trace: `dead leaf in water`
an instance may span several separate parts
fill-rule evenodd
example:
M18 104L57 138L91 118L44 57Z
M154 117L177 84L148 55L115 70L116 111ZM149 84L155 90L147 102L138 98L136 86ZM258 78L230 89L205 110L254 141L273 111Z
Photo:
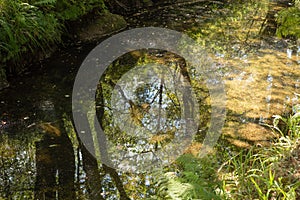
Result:
M51 136L58 137L62 136L61 135L61 132L58 128L54 126L49 123L44 123L40 124L40 127L47 133Z

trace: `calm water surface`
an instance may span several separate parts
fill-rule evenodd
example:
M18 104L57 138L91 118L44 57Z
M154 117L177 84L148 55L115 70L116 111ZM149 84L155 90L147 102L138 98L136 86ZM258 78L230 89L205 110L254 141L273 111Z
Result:
M148 199L156 195L155 172L129 172L117 170L101 165L99 152L96 160L78 140L74 129L71 112L72 106L71 101L73 81L83 59L96 44L79 44L59 50L43 62L37 63L41 68L12 81L10 88L0 92L0 199ZM233 5L228 5L217 1L210 3L200 2L185 2L154 8L150 11L143 11L127 17L129 28L153 26L173 29L187 34L198 42L212 59L218 74L223 79L226 89L226 103L227 115L221 138L227 146L245 148L255 145L266 145L275 135L263 124L271 124L273 114L284 115L291 113L299 103L300 91L300 46L294 42L275 38L272 34L272 23L266 17L268 12L280 9L280 5L263 1ZM128 99L123 99L124 111L130 110L133 123L163 132L163 138L151 138L152 149L163 148L163 142L174 139L178 125L177 119L181 112L176 97L172 97L175 93L164 87L164 92L160 92L161 80L150 80L151 84L145 84L134 92L136 105ZM110 95L117 81L133 67L152 62L167 65L181 73L188 68L183 59L176 55L157 50L142 50L130 53L117 60L106 72L106 78L102 79L96 99L98 117L103 120L102 125L109 132L114 144L130 148L135 139L123 137L122 131L114 127L110 102ZM197 152L201 146L201 142L209 125L210 113L210 101L207 88L198 82L202 78L191 74L191 82L199 99L201 116L199 130L194 143L185 150L191 153ZM168 117L155 123L154 117L147 113L148 109L166 110Z

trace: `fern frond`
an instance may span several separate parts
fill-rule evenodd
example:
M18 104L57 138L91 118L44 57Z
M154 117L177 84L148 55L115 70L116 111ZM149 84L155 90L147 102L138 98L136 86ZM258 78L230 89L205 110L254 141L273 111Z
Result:
M37 6L52 5L56 4L56 1L58 0L39 0L41 1L36 1L33 5Z

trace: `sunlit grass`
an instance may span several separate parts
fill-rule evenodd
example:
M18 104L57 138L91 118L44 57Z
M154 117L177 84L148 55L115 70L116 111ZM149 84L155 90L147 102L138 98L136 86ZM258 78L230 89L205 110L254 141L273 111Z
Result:
M227 196L232 199L296 199L296 197L300 195L299 185L300 186L299 174L300 166L299 167L300 161L298 155L300 150L299 141L299 131L300 113L296 113L286 118L279 116L275 116L273 125L271 126L274 131L278 131L281 135L277 140L268 147L259 147L255 146L248 150L244 150L233 155L228 155L228 159L218 170L224 182L224 190L227 191ZM280 120L285 123L280 129L278 126Z
M158 186L157 193L158 199L256 199L266 200L273 199L280 199L293 200L300 196L300 160L298 156L300 152L299 135L300 114L298 112L285 118L284 117L274 116L274 123L270 126L275 131L280 133L278 137L266 147L256 146L246 149L234 150L231 148L225 148L220 144L216 147L216 151L212 154L200 159L196 155L186 154L178 158L173 167L170 167L163 175L159 175L157 182ZM278 120L284 122L279 129L278 125L280 124Z

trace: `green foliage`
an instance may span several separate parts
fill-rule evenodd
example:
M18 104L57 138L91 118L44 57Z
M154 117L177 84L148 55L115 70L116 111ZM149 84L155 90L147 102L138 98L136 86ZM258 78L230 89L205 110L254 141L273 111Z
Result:
M41 47L47 47L47 45L60 40L60 34L61 26L52 14L45 15L39 10L34 6L15 0L13 1L3 0L4 6L1 11L0 16L0 25L1 23L0 31L0 54L2 58L1 62L6 62L7 60L14 59L16 60L20 58L21 54L29 51L34 52L36 48Z
M58 0L34 0L30 1L31 4L38 7L49 7L47 6L51 7L54 7L57 1Z
M159 187L157 192L161 199L167 199L222 199L221 193L222 189L222 185L220 180L218 179L216 171L217 171L218 167L217 161L215 156L208 156L204 158L199 159L190 154L184 154L177 159L177 173L173 172L167 172L159 179L158 183Z
M104 0L87 0L83 1L67 0L60 0L62 1L53 0L0 0L0 54L2 66L8 61L19 62L24 54L28 53L35 53L39 48L46 52L53 44L61 42L61 36L64 30L65 32L64 26L65 20L75 20L96 8L100 8L99 11L103 11L104 7Z
M260 199L264 200L271 199L280 199L293 200L300 195L300 189L299 191L300 182L297 174L299 170L299 165L300 161L298 155L300 150L299 141L300 126L299 128L300 117L299 112L286 118L278 116L275 116L273 128L281 133L281 136L272 146L263 148L254 147L249 150L244 150L233 156L228 154L229 159L222 166L219 171L223 171L223 178L228 197L235 199ZM281 129L277 126L280 119L285 123ZM283 133L289 133L288 135Z
M276 31L277 36L282 37L289 37L289 36L293 37L300 38L300 8L298 7L290 7L279 12L278 14L277 21L278 27Z
M219 150L214 155L210 155L202 159L197 158L189 154L185 154L178 158L173 169L167 169L175 172L167 172L159 176L157 183L158 188L157 193L159 197L153 199L259 199L263 200L276 199L294 200L298 198L300 194L300 182L299 178L300 164L300 160L298 156L300 152L299 138L300 134L300 115L299 109L294 108L294 114L287 117L274 116L274 124L271 126L274 131L280 131L281 136L269 146L262 148L254 146L250 149L243 149L238 152L226 151L220 146L218 146ZM278 127L279 121L283 122L282 126Z
M182 174L179 179L181 183L188 183L192 185L192 186L187 192L183 194L184 199L221 199L219 192L221 188L221 182L218 178L216 172L218 167L218 163L216 159L216 156L210 155L201 159L197 158L190 154L185 154L177 159L178 164L182 169Z
M288 136L294 138L298 137L300 134L300 107L299 105L295 105L293 108L293 113L286 117L279 115L274 115L273 123L272 125L264 124L273 130L274 132L278 132L281 136Z
M232 3L225 4L223 8L212 8L212 11L215 17L206 19L204 23L197 27L194 27L188 31L189 35L197 40L200 45L207 48L207 51L216 54L230 58L237 56L241 56L247 52L255 50L251 45L255 43L260 36L261 27L263 22L257 19L264 18L268 10L268 1L265 0L254 2L250 0L244 1L229 1Z

